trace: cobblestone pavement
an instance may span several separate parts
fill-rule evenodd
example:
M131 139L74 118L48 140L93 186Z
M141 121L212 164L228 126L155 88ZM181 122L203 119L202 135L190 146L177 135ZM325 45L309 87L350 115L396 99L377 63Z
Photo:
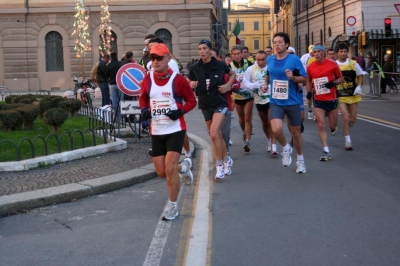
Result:
M124 150L106 153L91 157L72 161L53 165L46 168L40 168L26 171L10 172L6 172L0 173L0 196L5 195L9 195L17 193L31 191L44 188L68 184L101 177L119 173L143 166L152 162L151 157L147 154L148 149L151 145L147 139L141 142L136 143L132 143L132 139L126 139L128 142L128 148Z

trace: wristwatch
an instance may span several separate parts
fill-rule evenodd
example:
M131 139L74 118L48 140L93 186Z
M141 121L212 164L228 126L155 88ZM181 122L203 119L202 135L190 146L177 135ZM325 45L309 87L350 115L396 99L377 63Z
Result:
M294 81L295 80L295 76L291 76L293 77L289 80Z

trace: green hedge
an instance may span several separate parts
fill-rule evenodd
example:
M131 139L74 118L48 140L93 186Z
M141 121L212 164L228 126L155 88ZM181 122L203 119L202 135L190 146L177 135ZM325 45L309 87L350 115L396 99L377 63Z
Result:
M23 129L32 129L34 120L38 117L39 113L39 107L36 105L26 105L15 109L13 110L18 111L22 118L22 122L20 126Z
M69 116L76 116L76 113L80 110L81 106L81 101L77 99L67 99L67 100L60 102L59 101L58 107L63 109L67 111Z
M68 115L66 111L60 108L52 108L54 109L50 109L44 113L44 124L49 126L51 131L54 133L58 132L58 131L60 127L65 121L68 117Z
M2 130L7 131L11 131L11 130L16 128L20 122L21 120L21 116L18 111L14 110L1 110L0 113L0 126Z

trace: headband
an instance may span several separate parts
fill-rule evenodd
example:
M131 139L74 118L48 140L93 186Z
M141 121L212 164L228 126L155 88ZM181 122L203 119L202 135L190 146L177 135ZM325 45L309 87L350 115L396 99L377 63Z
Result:
M315 46L311 49L313 50L311 51L320 50L324 51L326 49L322 46Z

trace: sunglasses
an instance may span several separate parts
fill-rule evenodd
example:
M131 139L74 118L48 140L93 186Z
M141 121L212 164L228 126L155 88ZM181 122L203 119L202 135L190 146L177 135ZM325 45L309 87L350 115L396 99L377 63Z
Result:
M158 61L162 61L165 57L169 56L167 55L161 56L151 55L149 56L151 61L157 60Z

